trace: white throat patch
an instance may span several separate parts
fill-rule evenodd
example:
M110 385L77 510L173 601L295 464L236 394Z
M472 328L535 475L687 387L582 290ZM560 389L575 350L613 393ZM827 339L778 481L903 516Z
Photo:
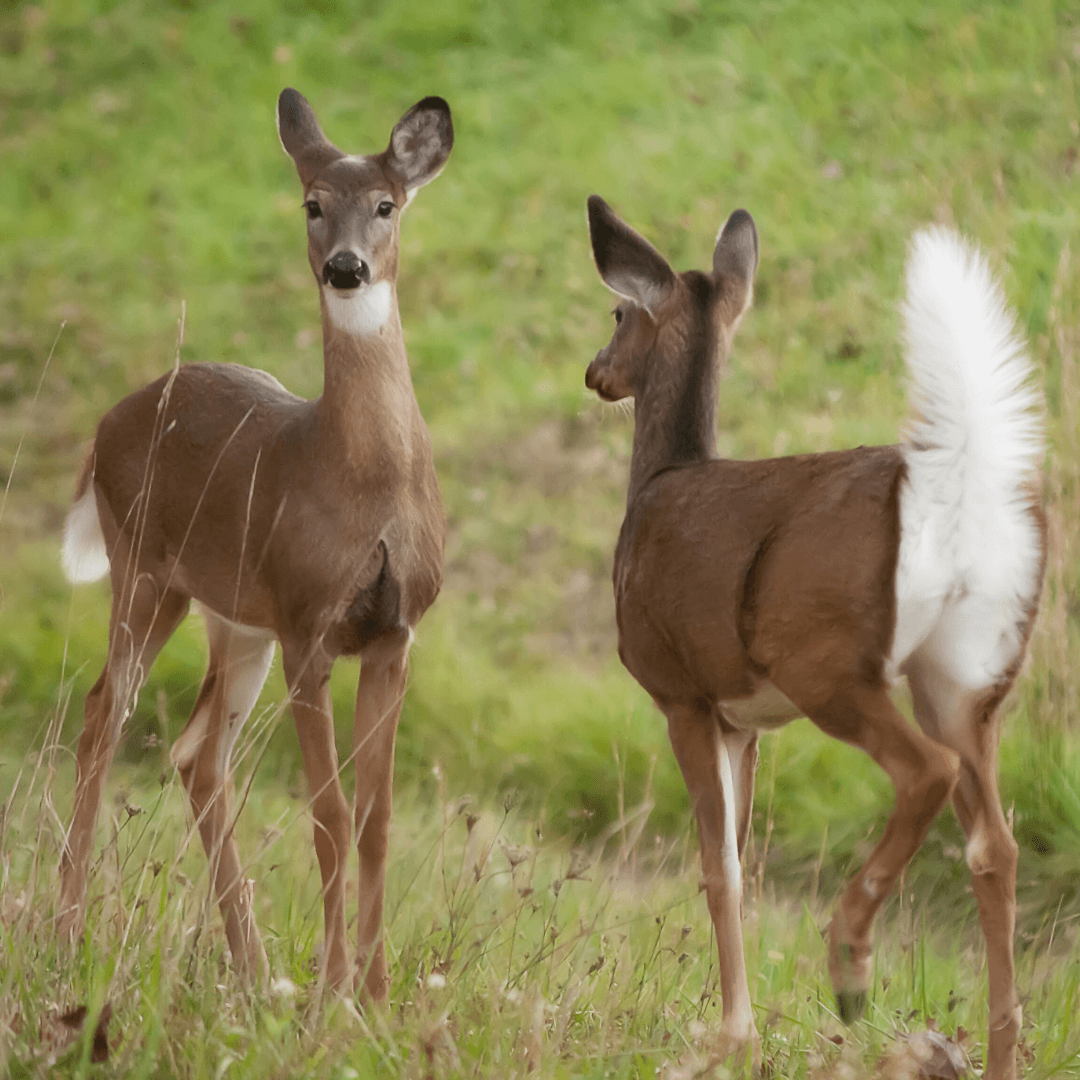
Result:
M372 285L346 292L336 291L329 286L323 287L323 296L329 321L338 329L353 337L366 337L378 332L389 318L393 304L391 283L385 280Z

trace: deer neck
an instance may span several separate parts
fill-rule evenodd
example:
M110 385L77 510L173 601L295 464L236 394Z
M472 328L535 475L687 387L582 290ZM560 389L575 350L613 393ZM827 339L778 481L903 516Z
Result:
M635 427L628 494L628 506L651 478L665 468L714 458L716 445L716 400L719 362L716 335L707 324L695 325L689 333L672 327L662 329L651 355L646 359L644 383L635 400Z
M420 416L412 384L393 283L384 281L372 289L386 288L364 305L353 299L343 315L341 300L321 289L324 354L324 390L317 407L317 421L332 454L361 473L373 469L404 474L409 471Z

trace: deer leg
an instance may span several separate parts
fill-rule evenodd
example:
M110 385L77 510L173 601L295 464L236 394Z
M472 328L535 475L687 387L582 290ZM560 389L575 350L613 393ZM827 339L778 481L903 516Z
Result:
M329 684L332 661L320 648L295 649L283 644L283 662L291 696L291 704L309 785L314 821L314 843L320 869L324 902L324 975L327 986L338 991L349 986L351 970L347 947L345 908L346 871L351 829L349 810L340 782L333 715Z
M407 671L408 640L379 642L363 654L356 704L354 729L355 795L355 815L359 865L357 978L363 980L363 994L369 1001L381 1001L388 995L389 982L382 931L386 863L391 812L395 737L404 696Z
M756 769L758 761L758 732L733 731L724 733L723 740L728 752L735 794L737 846L740 860L743 856L748 838L751 820Z
M188 724L172 748L171 757L185 785L209 864L212 893L218 901L233 962L242 979L254 983L266 981L269 966L254 917L252 884L244 875L233 830L231 755L237 738L258 697L267 676L274 652L274 642L263 635L243 632L204 609L210 652L209 666Z
M847 885L831 923L829 968L841 1016L847 1023L856 1019L863 1009L871 975L871 931L873 919L900 874L922 842L933 821L953 790L960 765L953 753L913 728L897 710L883 687L862 686L843 693L807 712L811 719L828 734L864 749L887 773L896 791L896 803L882 837L863 867Z
M735 1052L757 1039L748 987L741 927L742 884L738 840L738 806L731 759L714 713L708 707L676 705L665 708L670 740L686 783L697 821L706 895L718 945L722 1000L721 1036L725 1052Z
M1023 1014L1014 986L1015 889L1018 848L1003 810L997 783L998 707L1008 687L980 696L960 691L927 664L908 671L917 720L930 735L960 753L962 766L952 801L968 841L966 853L987 950L989 993L989 1036L984 1077L988 1080L1014 1080L1016 1073L1015 1054Z
M123 724L157 654L185 616L188 608L188 597L172 590L163 592L149 577L142 577L127 591L114 582L108 656L104 669L86 698L84 727L77 747L77 778L73 812L60 859L61 886L57 928L62 936L75 937L82 933L88 865L105 776L112 761Z

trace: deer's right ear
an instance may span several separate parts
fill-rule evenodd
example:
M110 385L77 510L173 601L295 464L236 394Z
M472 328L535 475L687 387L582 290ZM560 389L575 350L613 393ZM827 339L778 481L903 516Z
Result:
M675 275L666 260L639 234L619 218L601 197L593 195L588 198L588 218L593 255L602 280L612 291L646 310L654 317L674 286Z
M345 155L326 139L308 102L300 93L291 88L285 88L278 98L277 117L278 134L283 147L295 163L302 182L307 185L327 164Z

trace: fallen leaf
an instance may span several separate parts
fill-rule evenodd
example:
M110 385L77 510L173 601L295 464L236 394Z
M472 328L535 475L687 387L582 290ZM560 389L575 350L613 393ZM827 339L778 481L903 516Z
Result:
M106 1002L102 1008L94 1031L90 1057L91 1063L102 1063L108 1060L110 1055L110 1046L108 1040L107 1030L112 1014L112 1007L110 1002ZM81 1030L86 1018L88 1010L86 1005L80 1005L64 1014L59 1018L61 1024L74 1032Z
M915 1031L902 1037L897 1045L879 1064L877 1080L957 1080L969 1074L969 1063L961 1046L940 1032L933 1030Z

